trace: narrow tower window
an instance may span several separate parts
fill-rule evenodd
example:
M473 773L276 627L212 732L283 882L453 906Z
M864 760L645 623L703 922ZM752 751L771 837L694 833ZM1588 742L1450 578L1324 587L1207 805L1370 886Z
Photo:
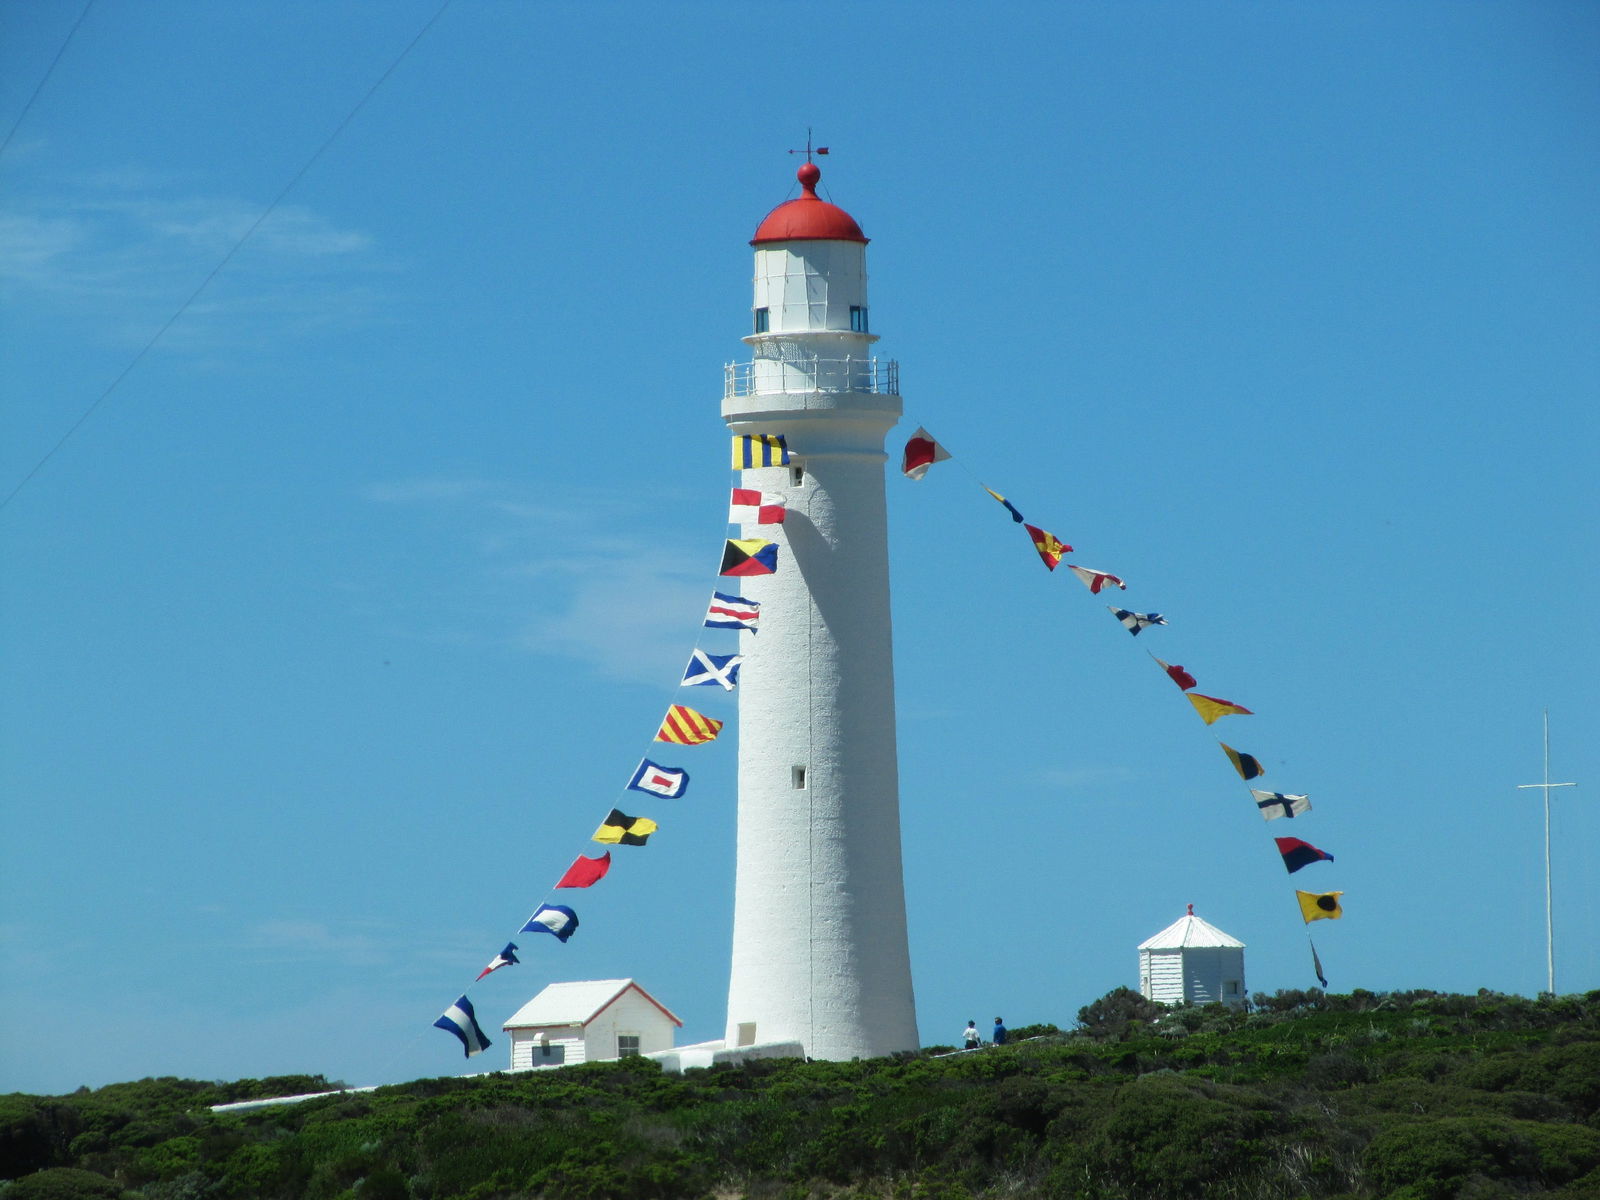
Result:
M868 309L864 306L850 306L850 326L852 331L859 332L868 332Z
M806 767L797 765L792 768L792 785L795 790L804 790L807 785L807 771Z
M769 332L770 316L770 309L766 307L759 307L754 310L754 333L759 334Z
M805 477L803 468L798 466L791 466L790 474L791 486L796 487L804 486Z

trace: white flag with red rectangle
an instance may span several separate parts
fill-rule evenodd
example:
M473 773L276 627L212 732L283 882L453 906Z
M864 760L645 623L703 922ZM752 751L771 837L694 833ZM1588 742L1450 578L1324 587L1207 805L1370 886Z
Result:
M731 494L729 521L735 525L783 523L786 515L785 499L782 494L766 492L753 489L734 488Z

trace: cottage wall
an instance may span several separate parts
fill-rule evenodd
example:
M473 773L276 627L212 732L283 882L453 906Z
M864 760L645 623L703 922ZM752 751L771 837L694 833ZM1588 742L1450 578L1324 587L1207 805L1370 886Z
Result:
M672 1049L674 1039L675 1024L660 1008L635 990L630 989L599 1013L583 1032L586 1061L597 1061L618 1058L618 1035L639 1036L639 1053L647 1054Z
M587 1061L589 1056L582 1030L576 1026L519 1027L509 1031L511 1039L511 1059L510 1066L512 1070L573 1065Z

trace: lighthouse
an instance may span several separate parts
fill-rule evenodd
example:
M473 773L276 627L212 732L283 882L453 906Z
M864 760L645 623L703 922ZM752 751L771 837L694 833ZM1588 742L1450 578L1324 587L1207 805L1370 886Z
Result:
M846 1060L916 1049L918 1042L908 949L901 852L885 493L885 435L901 416L897 364L873 357L867 294L866 238L851 215L816 195L821 170L808 159L797 171L802 194L772 209L754 233L754 297L746 361L726 367L722 414L734 435L783 435L791 461L742 471L742 487L783 494L785 523L745 526L740 534L778 543L777 573L739 580L742 595L761 604L758 632L741 632L736 890L726 1047L798 1041L809 1058Z

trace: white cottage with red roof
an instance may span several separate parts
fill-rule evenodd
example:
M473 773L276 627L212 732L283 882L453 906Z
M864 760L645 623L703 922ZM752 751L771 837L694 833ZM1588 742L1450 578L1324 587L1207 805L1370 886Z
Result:
M552 1067L668 1051L673 1047L675 1032L683 1023L630 978L609 980L555 983L546 987L506 1021L502 1029L511 1036L511 1070Z
M1233 1007L1243 1007L1246 997L1243 953L1245 944L1196 916L1190 903L1186 915L1138 946L1140 991L1146 999L1171 1005L1221 1003Z

